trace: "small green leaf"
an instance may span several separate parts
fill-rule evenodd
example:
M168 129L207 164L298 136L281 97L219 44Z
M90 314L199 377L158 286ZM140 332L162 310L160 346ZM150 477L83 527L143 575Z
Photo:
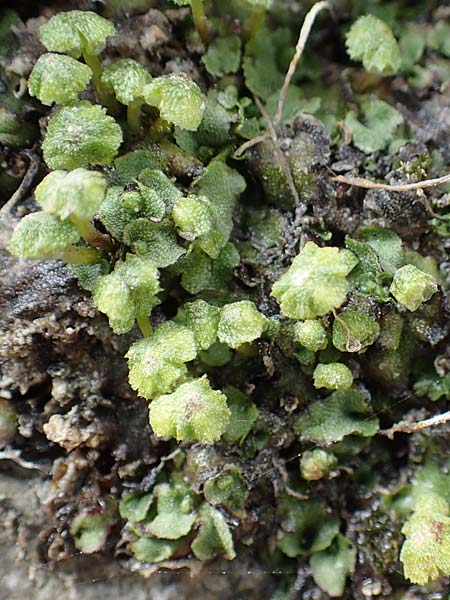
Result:
M133 522L139 522L145 519L153 502L153 494L149 493L131 493L121 500L119 508L121 518Z
M343 352L358 352L364 348L374 343L380 333L380 327L376 320L362 311L349 311L340 314L333 322L333 345L339 350Z
M321 248L312 242L308 242L295 259L286 273L273 285L272 294L280 303L282 313L289 318L298 319L312 319L326 314L334 308L338 308L345 300L348 289L347 276L357 263L356 257L349 250L340 250L334 247Z
M208 48L206 54L202 57L202 61L205 65L209 73L215 77L219 78L226 74L236 73L240 65L241 49L241 41L238 35L230 35L232 36L220 37L213 41Z
M349 55L352 60L358 60L362 61L365 69L370 72L379 73L385 75L393 75L400 69L401 63L401 57L399 48L396 40L390 28L380 19L372 15L367 15L359 18L352 26L347 35L346 42L347 50Z
M100 218L106 229L116 240L123 241L123 233L126 226L129 223L137 216L131 211L125 208L122 201L123 188L119 186L108 187L106 194L105 199L100 207L99 214Z
M354 111L349 111L345 118L345 126L352 134L353 144L365 153L370 154L385 149L394 138L395 133L398 127L403 121L403 117L399 111L382 100L377 99L364 102L362 106L364 118L364 124L359 121L357 115Z
M416 311L422 303L427 301L438 291L438 287L434 278L416 267L412 265L405 265L395 272L393 281L390 288L390 291L397 301L404 305L410 311Z
M134 219L125 226L123 233L123 240L128 245L138 254L144 255L154 261L157 266L164 268L176 262L186 251L178 244L175 229L172 223L167 220L157 223L151 222L143 218L139 219Z
M240 257L238 252L233 244L229 243L220 251L219 256L214 260L199 250L195 250L178 263L182 276L181 282L183 287L191 294L196 294L203 290L219 290L227 289L233 270L240 263Z
M298 500L289 496L283 496L280 501L278 507L281 518L281 525L284 532L281 534L277 545L287 556L292 557L300 556L310 552L316 552L328 548L339 531L339 520L333 515L329 515L321 503L315 500Z
M23 258L47 260L61 257L67 247L77 243L80 239L80 235L74 225L67 221L62 221L58 218L50 214L43 212L37 212L28 215L21 219L15 228L12 237L7 246L8 251L15 256Z
M392 274L400 267L404 265L405 259L404 253L402 247L402 240L396 233L388 229L376 226L369 226L359 230L359 235L363 241L367 243L374 251L377 254L379 262L383 270L387 273Z
M350 388L353 383L353 377L352 373L348 367L342 363L332 363L324 364L320 363L316 367L313 374L314 382L314 387L319 388L325 388L335 390L342 390Z
M370 418L371 411L362 392L353 389L335 391L329 397L322 401L311 403L306 416L299 417L295 424L295 430L302 440L323 443L338 442L348 435L358 434L367 438L375 435L379 427L379 422L377 418Z
M160 303L156 295L160 290L159 283L159 273L153 261L147 257L143 257L127 254L125 261L118 261L112 273L99 278L93 288L93 300L98 309L108 316L110 325L114 332L119 334L128 332L133 326L136 318L149 315L153 307Z
M177 551L182 548L186 543L182 540L175 540L175 541L157 538L149 536L143 536L131 544L131 549L137 560L150 563L157 563L169 559Z
M40 57L34 66L29 78L28 85L30 95L36 97L44 104L49 106L53 103L66 103L78 100L78 93L84 90L88 84L92 76L92 70L87 66L70 57L58 54L50 53L46 53Z
M144 87L144 97L146 102L152 106L156 106L159 110L162 118L171 123L186 130L196 130L202 120L205 104L200 88L188 76L183 73L172 73L172 74L159 77L154 79Z
M146 525L146 531L157 537L167 540L173 540L178 539L188 534L192 527L196 518L196 514L194 508L194 499L192 491L185 484L178 484L172 485L164 483L154 487L154 495L157 500L157 515L151 522Z
M245 343L249 343L260 337L266 328L267 324L267 319L259 312L251 301L241 301L225 305L221 310L218 328L218 335L219 341L235 349Z
M168 214L172 210L177 200L182 197L182 193L166 175L160 169L150 168L145 168L138 174L138 181L148 188L150 188L164 204Z
M36 188L35 195L37 202L45 211L56 215L63 219L69 219L72 215L79 219L89 220L97 213L104 199L106 187L106 181L101 173L80 168L69 172L61 171L54 171L48 174Z
M298 342L307 349L313 352L327 348L328 340L326 330L323 325L319 320L313 320L309 319L302 322L296 322L294 326L294 340Z
M199 517L201 524L199 532L191 547L194 554L199 560L207 560L217 555L222 555L229 560L233 560L236 556L234 548L232 535L223 515L217 510L205 503L201 508Z
M197 347L193 333L187 328L170 321L162 324L157 328L153 336L138 341L132 344L126 356L129 362L129 381L132 388L145 398L151 399L158 395L172 391L180 378L186 374L186 368L185 363L195 359L197 354Z
M300 471L303 478L308 481L314 481L319 480L327 476L332 468L337 464L337 459L334 454L320 448L315 449L303 452L300 459Z
M152 78L145 68L133 59L121 59L112 63L103 70L102 77L102 81L108 90L113 92L118 101L125 105L129 105L134 100L143 96L143 87L150 82Z
M92 105L86 101L75 106L63 107L57 111L49 121L47 134L42 145L44 160L51 169L72 169L99 164L106 165L113 161L122 142L122 131L120 127L112 117L106 114L106 109L98 105Z
M191 195L186 198L179 198L175 204L172 213L172 217L178 229L178 234L186 240L192 241L200 237L198 245L202 249L202 242L201 238L209 234L213 226L213 217L210 200L203 196L195 196Z
M432 493L428 493L420 496L416 503L413 515L401 529L406 538L401 550L400 559L403 562L405 577L414 583L424 585L441 577L450 575L450 506L442 496Z
M111 513L106 509L105 511L92 514L86 511L81 512L71 521L70 532L74 539L75 545L80 551L86 554L90 554L98 551L104 546L111 526Z
M247 436L250 432L258 417L259 412L256 406L247 395L241 392L236 388L231 386L223 389L228 401L228 406L231 412L230 421L222 439L229 444L238 443L242 444Z
M69 54L76 59L85 53L96 55L103 51L107 38L116 34L116 30L112 22L91 11L74 10L66 12L60 12L50 18L46 24L41 27L39 38L43 45L50 51Z
M180 441L199 441L203 443L212 443L218 440L226 430L229 420L230 414L224 393L211 389L207 376L180 385L173 393L159 397L150 404L150 423L156 434L161 437L173 437Z
M237 199L242 194L246 187L245 179L235 170L230 168L223 162L219 160L212 160L204 171L200 178L195 181L194 188L194 192L200 196L204 196L210 201L211 205L214 227L212 233L213 239L209 245L207 240L202 240L202 245L212 258L217 258L221 250L229 240L233 226L233 215Z
M215 506L222 506L231 513L240 518L244 518L246 513L244 506L248 493L242 474L240 469L234 466L231 466L218 476L205 482L204 489L204 495L206 500L211 504Z
M194 300L196 301L184 304L180 310L177 316L180 322L192 330L199 348L206 350L214 343L217 337L217 332L220 314L220 309L202 300Z
M314 580L318 586L333 598L340 597L344 594L346 577L354 572L356 555L356 549L353 548L345 536L338 534L330 547L324 550L314 553L310 560L311 569Z

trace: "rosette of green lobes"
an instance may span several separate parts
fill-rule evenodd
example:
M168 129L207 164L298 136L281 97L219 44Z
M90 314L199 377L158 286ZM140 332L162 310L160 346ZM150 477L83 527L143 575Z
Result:
M89 66L83 64L71 57L53 53L46 53L40 57L34 66L29 78L28 85L30 95L36 97L44 104L49 106L53 103L66 103L78 100L78 93L85 89L92 77L92 72Z
M281 312L286 316L293 319L312 319L324 315L343 304L349 288L346 277L359 261L350 250L340 250L335 247L318 247L314 242L308 242L295 259L286 273L282 275L280 279L273 284L272 295L280 302Z
M51 169L74 169L91 165L108 165L113 161L122 142L122 131L120 127L112 117L106 114L106 109L101 106L84 101L74 106L60 107L49 121L47 133L42 145L44 160Z
M195 359L197 355L197 346L193 331L182 325L169 321L160 325L152 336L135 342L130 348L126 355L129 367L129 381L132 388L137 391L139 395L150 400L157 396L171 392L187 373L186 363Z
M83 248L75 246L80 239L80 234L74 225L68 221L63 221L53 215L43 212L36 212L26 216L19 221L7 246L8 251L13 255L22 258L45 260L61 258L67 262L86 264L96 262L99 258L97 251L90 248Z
M159 109L161 117L168 122L183 129L192 130L196 130L200 124L202 119L205 107L205 102L201 91L197 84L186 75L182 73L171 73L154 79L144 87L144 98L146 103Z
M175 437L178 441L191 442L197 441L210 444L218 441L225 432L227 428L231 413L227 405L226 397L221 391L213 390L206 376L181 384L173 393L161 396L152 402L149 407L150 423L156 435L163 437Z
M117 100L128 107L127 112L127 120L130 127L136 134L140 129L140 124L141 108L144 102L143 95L144 86L152 80L150 73L141 65L137 62L131 59L121 59L106 67L102 75L102 81L107 89L114 94Z
M146 257L127 254L126 260L117 262L112 273L98 278L93 288L93 300L98 309L107 315L111 327L115 333L121 334L129 331L137 320L144 334L149 334L151 330L150 324L146 321L152 310L160 301L156 295L161 289L159 285L159 273L153 261Z

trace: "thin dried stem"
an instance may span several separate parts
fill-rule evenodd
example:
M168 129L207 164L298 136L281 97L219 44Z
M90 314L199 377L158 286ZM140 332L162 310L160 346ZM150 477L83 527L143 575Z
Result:
M450 411L446 412L421 421L415 422L402 421L396 424L389 429L380 431L380 434L385 435L389 438L393 439L394 434L398 432L409 433L413 433L421 431L427 428L446 423L450 421Z
M314 5L305 17L299 36L294 56L290 64L281 89L278 101L277 109L274 121L275 129L280 124L287 91L289 87L297 65L302 55L312 27L317 16L324 9L332 10L331 5L326 1L320 1Z
M235 158L239 158L245 151L258 144L261 143L269 138L269 134L268 133L264 133L264 134L259 135L245 142L235 151L234 156Z
M450 174L437 178L406 184L395 184L393 185L374 182L365 178L338 176L331 178L335 181L349 185L369 189L377 189L398 192L416 190L420 190L424 188L433 187L450 181Z

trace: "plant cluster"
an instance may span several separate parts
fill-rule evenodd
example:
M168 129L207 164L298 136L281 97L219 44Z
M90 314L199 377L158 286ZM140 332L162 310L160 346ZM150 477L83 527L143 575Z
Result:
M267 449L285 448L296 458L294 472L285 472L283 489L275 498L276 538L262 553L279 567L307 558L314 582L332 598L346 594L346 581L356 568L357 546L337 508L321 494L321 484L343 476L346 466L379 446L386 411L412 387L431 401L450 396L448 376L436 370L428 352L448 336L444 279L434 258L417 244L414 248L383 220L362 219L358 226L340 228L314 213L322 195L330 195L323 182L330 153L345 139L361 166L376 172L377 152L399 153L415 136L388 98L362 93L346 110L335 85L324 93L320 89L313 57L305 56L305 87L295 78L277 115L284 73L292 57L292 32L285 26L272 27L271 0L231 2L228 15L241 21L241 32L230 31L221 6L209 17L202 0L175 0L179 6L190 5L195 32L189 28L190 43L196 45L205 78L200 82L179 71L156 76L132 58L101 61L110 37L117 33L114 23L91 11L58 12L41 27L40 40L48 51L37 60L28 79L29 94L51 109L41 151L49 171L33 192L38 209L19 220L7 248L19 258L66 261L116 334L126 334L130 387L149 403L149 422L156 437L174 441L176 449L151 490L124 493L119 509L129 550L140 562L156 564L188 554L203 562L219 555L233 561L244 538L238 526L250 522L246 504L265 473L250 477L246 466ZM436 448L424 448L412 485L404 485L402 504L394 495L383 500L405 538L400 554L406 579L421 585L450 574L450 491L446 464ZM362 62L363 87L397 74L417 80L425 76L420 62L427 48L446 56L449 50L442 22L427 29L422 46L414 46L410 26L391 28L379 13L359 16L345 29L349 59ZM71 523L71 533L78 548L87 553L97 551L105 542L115 508L109 505L98 515L80 513ZM215 458L213 477L201 479L204 463L199 450L226 455L225 465ZM0 438L10 418L7 408L0 410ZM238 145L260 138L248 153L239 154ZM355 485L362 485L363 474L355 471Z

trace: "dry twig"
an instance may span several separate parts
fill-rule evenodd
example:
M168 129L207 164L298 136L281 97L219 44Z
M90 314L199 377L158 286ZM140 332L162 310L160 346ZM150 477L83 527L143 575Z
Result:
M437 178L406 184L387 184L379 183L363 178L356 177L336 176L332 178L335 181L349 185L369 189L375 189L400 192L415 190L420 190L424 188L433 187L450 181L450 174Z
M446 423L450 421L450 411L446 412L421 421L415 422L402 421L396 424L389 429L380 431L379 434L386 435L389 439L393 439L395 433L399 432L406 433L415 433L427 428Z

